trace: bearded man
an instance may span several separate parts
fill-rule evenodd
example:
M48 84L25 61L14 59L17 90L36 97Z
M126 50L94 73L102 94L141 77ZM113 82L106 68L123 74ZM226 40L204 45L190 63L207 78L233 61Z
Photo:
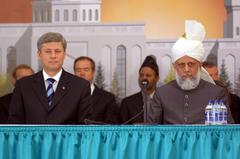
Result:
M157 89L157 91L154 96L152 106L151 104L150 109L148 112L147 119L148 123L169 124L204 124L205 118L204 114L206 105L208 104L209 100L214 100L223 99L228 109L228 122L233 124L233 120L228 105L227 97L225 97L224 89L214 84L213 80L211 78L204 68L201 67L201 63L204 57L204 50L202 42L205 36L205 30L202 24L196 21L189 20L185 22L185 37L182 37L177 40L172 49L172 53L173 65L175 72L176 78L177 79Z

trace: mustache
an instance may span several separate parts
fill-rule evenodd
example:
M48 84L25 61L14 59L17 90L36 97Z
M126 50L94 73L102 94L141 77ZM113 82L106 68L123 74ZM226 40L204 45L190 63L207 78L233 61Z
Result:
M191 75L191 78L185 78L182 76L180 77L176 72L176 80L178 84L181 88L181 89L186 90L191 90L197 87L200 81L200 70L195 76Z
M191 74L186 74L182 76L182 79L187 78L193 78L195 77Z

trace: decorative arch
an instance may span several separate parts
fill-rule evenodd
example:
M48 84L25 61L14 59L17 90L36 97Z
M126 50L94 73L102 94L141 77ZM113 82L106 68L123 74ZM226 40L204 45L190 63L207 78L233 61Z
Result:
M98 9L95 9L95 21L96 21L100 20L98 19L99 15L99 13Z
M41 11L36 11L36 22L41 22L42 17L41 16Z
M84 8L83 10L82 13L83 11L82 17L83 21L86 21L86 10Z
M39 22L45 22L45 11L43 10L41 10L41 21Z
M48 11L48 22L51 22L51 12L48 8L47 13Z
M42 22L48 22L48 16L49 18L48 14L48 10L42 10Z
M112 79L111 81L112 77L112 63L111 65L112 59L111 61L112 57L112 49L109 45L105 45L101 50L102 50L101 53L101 59L100 59L104 72L104 76L106 85L108 86L105 88L109 90L111 83Z
M142 47L141 46L136 44L136 46L135 44L132 48L131 54L136 55L137 54L141 55L142 53Z
M240 28L238 27L236 27L236 35L239 36L240 34Z
M78 14L76 9L75 8L72 12L72 21L77 21L78 17Z
M69 13L67 9L65 9L64 12L64 21L69 21Z
M116 66L117 78L119 85L120 91L119 96L121 99L125 97L126 95L126 60L127 50L125 46L124 45L120 45L117 47L116 62Z
M60 20L60 12L57 8L57 10L55 10L55 15L54 20L57 22L61 21Z
M224 61L225 61L226 72L231 83L234 84L235 83L236 75L236 59L234 55L230 54L229 54L225 57ZM235 85L231 85L233 86Z
M127 62L127 78L126 82L127 86L127 95L133 94L135 93L139 90L139 86L137 80L138 82L138 75L139 69L141 65L142 61L142 50L143 50L141 46L136 44L131 47L131 52L126 56L128 57ZM132 81L137 81L133 84L128 84L132 82L127 82L131 80ZM135 62L132 62L133 61Z
M16 48L12 46L10 46L9 48L8 46L7 53L7 73L10 73L11 75L11 73L16 66Z
M91 21L92 21L92 10L90 8L89 10L88 17L89 15L88 20Z

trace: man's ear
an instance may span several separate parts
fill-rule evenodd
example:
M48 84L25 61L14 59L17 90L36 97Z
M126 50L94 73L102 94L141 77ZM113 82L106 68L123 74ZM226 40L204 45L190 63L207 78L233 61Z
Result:
M40 58L40 51L37 51L37 54L39 60Z

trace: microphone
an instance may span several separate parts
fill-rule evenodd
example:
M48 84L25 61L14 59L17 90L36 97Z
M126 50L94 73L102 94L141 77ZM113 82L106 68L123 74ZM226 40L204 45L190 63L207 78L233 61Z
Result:
M141 86L143 90L142 89L143 94L142 92L143 97L143 101L144 105L143 104L143 109L144 123L148 122L147 121L147 116L149 104L147 103L149 103L148 100L147 88L149 87L149 81L147 79L143 79L141 82Z
M128 124L142 114L143 114L144 110L142 109L141 111L128 120L123 123L122 124L122 125L127 124Z
M143 89L147 89L149 84L149 81L147 79L143 79L141 82L141 85Z

